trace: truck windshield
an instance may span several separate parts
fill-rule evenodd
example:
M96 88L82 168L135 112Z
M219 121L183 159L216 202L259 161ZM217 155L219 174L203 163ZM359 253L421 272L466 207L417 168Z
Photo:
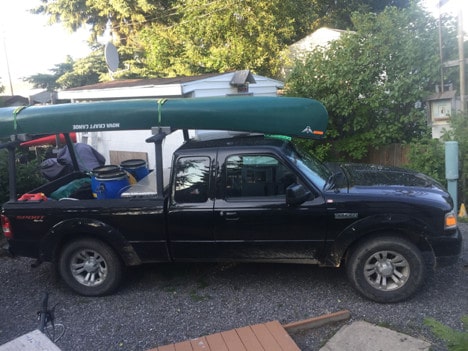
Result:
M300 146L296 146L296 150L291 144L291 147L287 148L286 154L289 160L294 163L299 170L312 182L320 189L323 189L332 173L327 167L314 157L304 150L301 150Z

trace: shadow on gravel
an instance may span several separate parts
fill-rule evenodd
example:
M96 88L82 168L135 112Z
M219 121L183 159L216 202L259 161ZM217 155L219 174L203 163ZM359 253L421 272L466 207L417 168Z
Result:
M206 287L211 283L232 285L257 283L262 284L268 284L275 281L280 283L293 285L298 282L309 282L314 284L330 283L347 284L346 274L342 268L323 268L312 265L261 263L157 263L127 269L126 276L122 289L152 289L162 285L167 287L191 284Z

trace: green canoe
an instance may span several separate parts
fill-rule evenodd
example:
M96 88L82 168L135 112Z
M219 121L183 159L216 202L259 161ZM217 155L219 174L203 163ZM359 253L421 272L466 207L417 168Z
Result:
M236 97L227 97L164 99L147 99L107 101L84 103L74 103L43 106L33 106L21 108L11 107L0 109L0 139L17 134L43 134L119 130L143 130L158 126L168 126L174 129L199 129L241 131L319 139L323 136L327 128L328 116L326 109L320 102L312 99L288 97L260 97L248 96Z

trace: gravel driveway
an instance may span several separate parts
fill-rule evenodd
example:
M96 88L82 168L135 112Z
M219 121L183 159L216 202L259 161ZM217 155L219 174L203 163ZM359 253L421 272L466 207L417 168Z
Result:
M463 327L459 318L468 313L468 269L464 261L455 266L440 269L428 278L426 286L410 301L394 304L377 304L361 298L349 286L343 270L320 268L314 266L265 264L160 264L130 269L123 287L115 295L98 298L84 298L69 291L54 275L50 264L43 264L37 268L31 268L32 259L12 258L0 253L0 345L37 328L36 313L39 309L42 292L49 291L51 305L56 305L56 322L64 324L67 332L56 344L63 350L144 350L166 344L247 325L274 320L287 323L345 309L351 312L352 321L363 320L400 331L433 342L435 351L445 349L423 325L424 318L430 317L459 330ZM340 323L291 335L302 350L317 350L344 324ZM464 223L460 228L468 239L468 224Z

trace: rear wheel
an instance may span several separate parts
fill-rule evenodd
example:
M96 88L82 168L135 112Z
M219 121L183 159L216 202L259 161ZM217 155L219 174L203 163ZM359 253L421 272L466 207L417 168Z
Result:
M347 261L346 267L348 278L353 286L363 295L368 298L377 302L388 303L401 301L409 298L423 285L425 276L425 264L421 252L415 245L408 241L400 238L392 237L380 237L363 242L353 249Z
M122 278L123 270L123 265L119 258L113 249L101 241L93 239L82 239L69 243L64 249L59 260L59 271L62 278L69 287L79 294L87 296L99 296L108 294L114 291L118 286Z

